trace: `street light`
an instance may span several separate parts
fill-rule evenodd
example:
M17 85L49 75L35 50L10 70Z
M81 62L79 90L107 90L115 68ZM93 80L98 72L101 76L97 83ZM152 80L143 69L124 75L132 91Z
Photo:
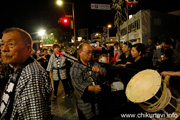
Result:
M38 35L42 37L41 38L40 42L43 42L43 36L45 35L46 31L47 30L41 29L38 31Z
M113 27L111 26L113 25L109 24L107 26L107 38L109 41L109 28Z
M42 29L41 29L38 31L38 35L41 36L41 37L45 35L46 30Z
M62 5L64 3L60 0L58 0L57 3L57 5Z
M43 46L43 36L45 35L46 31L47 30L41 29L37 32L38 34L41 38L40 42L40 46L38 47L42 48Z
M74 35L74 39L75 51L77 49L76 40L76 35L75 22L75 18L74 7L74 3L72 2L64 2L66 4L71 4L72 6L72 15L73 25ZM63 1L61 0L57 0L56 4L57 2L57 5L61 5L60 6L63 4Z

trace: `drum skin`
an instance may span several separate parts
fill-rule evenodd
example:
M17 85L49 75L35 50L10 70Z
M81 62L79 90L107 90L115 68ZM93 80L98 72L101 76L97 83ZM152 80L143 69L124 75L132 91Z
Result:
M128 84L126 88L126 95L129 100L135 103L141 103L146 101L150 99L157 93L161 86L161 78L160 74L156 71L155 70L147 69L148 70L144 70L139 72L134 76L131 79Z
M148 70L145 70L141 71L132 77L128 84L126 88L126 95L129 100L140 105L140 107L151 114L161 114L172 115L171 117L167 118L151 118L154 120L179 120L180 118L180 96L178 92L174 89L173 88L169 88L169 82L170 76L166 76L164 80L162 80L162 78L158 72L154 70L146 69Z

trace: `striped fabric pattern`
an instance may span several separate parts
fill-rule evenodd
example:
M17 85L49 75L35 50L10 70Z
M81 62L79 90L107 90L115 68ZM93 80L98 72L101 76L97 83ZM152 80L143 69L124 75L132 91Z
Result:
M56 81L57 81L61 79L62 80L67 78L66 69L67 68L63 68L66 66L66 58L62 56L57 57L56 58L55 53L53 53L50 58L48 63L47 70L47 71L51 72L53 76L53 80ZM58 71L59 69L59 73ZM60 75L60 79L59 77Z
M71 69L71 72L70 72L72 83L77 94L75 94L76 96L77 102L77 106L80 111L84 114L87 119L89 119L94 116L94 112L93 114L92 109L91 103L87 102L86 104L81 98L82 97L84 93L86 88L91 85L92 85L92 84L89 79L89 77L87 73L89 68L87 68L83 65L77 62L75 63L74 63ZM97 79L99 74L94 72L93 70L91 73L92 78L96 84ZM95 62L95 63L92 64L92 66L96 66L103 71L104 74L106 74L106 70L99 65L99 64Z
M50 98L52 89L51 84L51 82L46 72L37 61L34 61L26 66L22 71L16 87L14 100L12 113L11 115L11 119L22 120L36 119L41 120L49 120L50 118L51 113L50 104L51 103ZM5 109L0 119L3 120L7 112L7 109ZM9 86L10 81L9 81L5 89L6 91L8 88L8 84Z

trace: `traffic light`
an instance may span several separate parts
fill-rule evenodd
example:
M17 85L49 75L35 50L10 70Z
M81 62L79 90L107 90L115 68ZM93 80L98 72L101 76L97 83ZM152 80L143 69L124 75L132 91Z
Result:
M69 25L70 23L70 19L66 17L61 17L58 21L58 23L60 23L64 25Z
M63 18L63 23L66 24L69 22L67 18Z

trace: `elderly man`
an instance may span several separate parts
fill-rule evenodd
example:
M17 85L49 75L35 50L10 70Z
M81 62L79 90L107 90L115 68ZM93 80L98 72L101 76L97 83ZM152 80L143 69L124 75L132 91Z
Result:
M50 115L51 111L50 107L50 103L51 89L52 91L50 79L45 71L36 60L35 60L30 57L32 49L32 39L30 35L25 31L19 28L10 28L3 31L3 34L1 44L2 59L5 64L9 64L14 68L14 72L6 85L1 102L0 107L0 118L1 120L20 119L36 119L41 120L50 119Z
M100 92L101 92L101 87L98 82L100 77L104 76L106 72L104 68L101 67L98 63L91 61L92 57L92 48L89 43L84 43L79 46L79 50L78 53L80 57L79 62L74 63L71 70L71 75L72 83L75 89L75 92L77 92L77 94L75 94L77 99L77 103L79 119L82 120L92 120L97 119L98 111L98 106L95 100L95 95Z

